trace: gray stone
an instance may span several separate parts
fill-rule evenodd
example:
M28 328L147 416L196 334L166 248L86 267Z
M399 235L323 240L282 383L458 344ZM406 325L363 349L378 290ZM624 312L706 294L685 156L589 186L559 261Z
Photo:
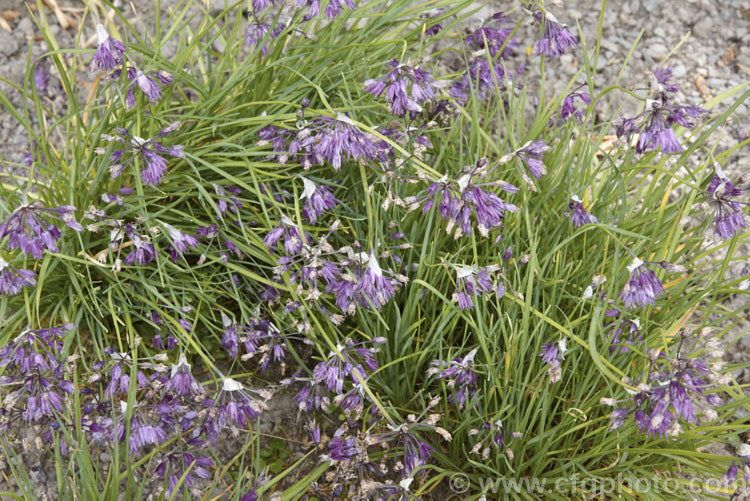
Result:
M714 18L707 16L702 18L699 22L694 25L692 32L694 36L705 39L708 39L711 35L716 22Z
M7 56L12 56L16 54L19 49L19 45L15 37L11 34L4 30L0 29L0 54Z
M657 42L648 45L647 51L647 55L655 61L660 61L663 57L667 55L669 51L667 47L663 43Z
M23 17L19 22L15 29L17 31L25 36L33 36L35 28L34 24L29 17Z

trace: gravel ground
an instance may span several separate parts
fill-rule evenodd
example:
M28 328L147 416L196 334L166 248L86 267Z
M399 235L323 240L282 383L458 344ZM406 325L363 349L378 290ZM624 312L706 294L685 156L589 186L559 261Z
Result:
M654 68L668 57L667 65L674 68L674 81L680 86L682 102L699 104L750 78L750 4L745 0L685 0L678 2L663 0L617 0L608 2L603 24L603 37L595 84L600 90L616 81L621 66L632 45L642 31L641 39L634 51L627 70L622 76L621 85L627 88L644 88L649 81ZM0 77L21 86L29 51L33 60L47 49L33 23L31 14L37 15L35 6L30 12L22 0L0 0ZM0 108L0 178L24 171L19 165L28 149L27 134L7 110ZM569 0L564 2L547 1L547 6L560 20L574 28L577 20L588 43L593 46L598 24L600 2L592 0ZM81 0L56 0L59 7L55 13L53 0L45 0L51 29L60 47L74 47L76 25L85 9ZM22 457L39 487L39 499L55 499L54 468L34 451L35 430L30 429L24 441L30 450ZM579 52L575 55L567 55L547 66L547 95L559 93L583 63ZM737 110L736 117L717 137L717 153L732 147L750 133L749 108L747 102ZM750 334L745 333L738 342L731 345L725 358L729 363L747 361L750 354ZM295 415L293 403L284 397L280 408L269 413L275 417L267 422L268 432L277 432L275 425L283 415L292 429ZM735 175L747 171L750 158L746 147L734 154L725 167L726 172ZM493 1L478 12L469 23L478 23L496 11L510 9L516 2ZM116 0L114 4L127 9L130 18L135 16L130 5L145 20L152 0L134 0L126 3ZM746 317L750 309L747 295L727 299L727 305ZM0 89L8 95L13 106L23 107L21 96L9 82L0 81ZM727 343L749 329L746 320L726 337ZM46 98L52 106L62 106L52 91ZM736 376L743 382L750 383L750 370ZM523 27L530 32L520 34L521 40L529 40L534 27ZM94 26L89 23L84 34L94 37ZM523 50L514 59L519 63L527 60ZM0 491L14 488L0 482ZM179 3L162 0L163 7ZM743 255L750 255L749 247L744 244ZM218 5L223 5L223 0L211 0ZM98 13L106 17L105 8Z

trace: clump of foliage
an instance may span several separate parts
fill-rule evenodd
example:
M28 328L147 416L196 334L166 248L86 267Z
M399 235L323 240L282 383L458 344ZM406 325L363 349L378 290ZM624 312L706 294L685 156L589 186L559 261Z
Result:
M157 2L154 25L145 31L120 14L107 26L97 25L97 49L58 48L42 17L39 22L50 52L29 66L22 91L35 106L11 111L29 133L28 177L6 177L0 202L0 282L2 418L6 455L16 455L11 437L23 426L37 425L56 464L60 497L212 495L249 500L280 491L285 497L413 499L447 491L478 497L502 487L494 479L549 481L554 497L587 490L574 480L582 473L594 484L619 479L619 495L657 496L624 487L621 482L672 480L678 497L727 472L724 492L742 492L750 474L750 457L715 456L699 449L712 443L735 444L748 401L722 358L727 344L720 341L739 320L722 300L741 291L749 273L736 251L746 238L747 183L721 168L735 150L716 152L714 133L750 95L746 83L703 105L680 102L668 68L662 65L641 93L595 79L599 40L586 43L539 1L496 14L479 26L466 26L470 3L310 1L291 6L257 0L212 11L201 2L187 1L162 22ZM260 424L282 395L292 395L307 449L296 456L279 440L262 436ZM544 95L545 67L569 51L582 63L563 96ZM39 86L56 79L68 105L58 115L46 106ZM638 116L600 116L627 100L642 102ZM539 27L536 40L518 39L527 20ZM14 465L20 489L34 489L20 464ZM542 82L534 82L522 66L540 63ZM88 72L92 87L81 102L82 72ZM229 458L223 446L227 441L239 444ZM106 468L97 458L105 451L112 459ZM725 102L725 112L707 113Z

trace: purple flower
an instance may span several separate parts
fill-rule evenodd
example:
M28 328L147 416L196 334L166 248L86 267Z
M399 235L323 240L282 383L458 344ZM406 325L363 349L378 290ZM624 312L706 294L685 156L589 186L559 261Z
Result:
M261 354L259 364L261 371L266 371L271 362L283 365L288 349L287 342L288 336L283 335L281 331L272 323L265 319L252 319L249 324L245 329L246 335L239 339L244 345L247 354L242 357L242 360L246 360L259 353Z
M23 287L32 287L36 286L35 275L34 271L23 269L18 269L12 266L0 256L0 295L14 295L19 293Z
M655 298L663 294L664 292L663 286L653 271L646 266L640 259L635 258L632 264L628 266L629 278L620 294L620 298L624 301L626 308L644 307L648 304L655 305Z
M749 203L736 200L748 192L744 187L739 187L740 183L732 183L717 164L716 171L707 187L707 195L709 206L713 209L715 224L715 232L721 239L730 239L746 227L745 219L742 210Z
M243 256L239 248L227 238L225 238L219 230L217 223L203 227L199 227L196 231L196 236L203 238L210 238L207 248L209 249L215 238L219 243L220 249L220 259L225 265L227 261L227 254L221 247L222 238L228 251L233 254L240 260ZM197 263L202 265L206 258L207 253L203 253Z
M669 67L664 68L657 68L654 72L654 77L657 83L658 88L657 92L667 92L674 93L678 92L678 86L670 82L672 76L673 70Z
M152 139L147 140L130 134L126 129L117 127L116 131L120 137L116 137L108 135L101 135L105 140L118 141L126 144L125 148L113 151L111 155L112 164L109 168L112 179L117 178L122 172L126 164L131 162L135 157L140 159L141 176L144 183L149 186L157 186L165 175L168 165L167 160L161 156L165 154L177 158L184 158L184 145L177 145L166 147L155 140L174 131L180 126L181 122L175 122L163 129ZM132 153L127 160L121 161L126 152ZM99 148L96 153L104 153L105 149Z
M325 116L316 117L295 133L269 125L258 133L261 138L260 144L272 144L276 153L268 156L285 165L290 157L294 159L301 155L301 165L306 170L315 165L322 165L326 162L330 163L336 171L340 170L345 161L387 159L390 149L371 135L361 131L347 115L338 112L336 118Z
M129 266L135 264L143 266L147 264L156 258L156 252L152 244L148 241L140 236L134 231L128 231L127 233L133 245L133 250L124 258L124 264Z
M515 39L510 36L513 31L512 23L503 12L497 12L479 28L473 31L470 35L465 38L466 43L474 50L479 50L486 49L492 57L494 59L502 49L501 57L509 55L516 49L518 44Z
M48 93L49 85L51 77L50 68L50 64L46 58L42 59L37 59L32 62L34 69L34 81L37 91L40 95L47 95Z
M221 220L225 217L227 209L235 215L239 215L239 210L242 209L243 205L242 201L237 196L241 194L242 190L234 186L221 186L213 183L212 185L216 194L220 198L217 204L218 215L217 216L217 220ZM228 204L226 199L230 202Z
M137 402L130 421L130 435L128 445L131 456L138 456L143 449L150 445L161 445L167 440L168 436L163 423L161 423L147 412L145 407ZM120 408L121 414L117 418L117 422L112 428L111 434L113 439L116 439L120 444L124 444L126 437L126 428L125 419L128 409L126 401L120 401Z
M8 250L20 248L24 255L31 255L36 259L40 259L46 250L53 252L59 252L56 243L62 236L60 229L54 224L49 219L59 220L76 231L83 231L83 227L72 218L76 208L69 205L53 208L46 208L38 201L27 203L25 195L23 203L4 221L0 225L0 239L8 237Z
M672 358L663 352L651 353L648 378L637 386L631 397L623 401L611 399L602 399L602 403L614 406L624 402L628 404L613 411L610 417L610 431L619 428L631 414L640 431L645 431L647 436L658 437L678 435L681 430L680 419L691 423L695 422L694 401L708 387L707 380L720 380L721 376L708 366L705 353L691 358L679 356ZM721 400L709 394L704 400L710 406L721 405ZM712 413L716 418L716 412L710 409L703 412L709 419ZM695 352L706 347L700 346Z
M445 9L439 8L434 8L436 9L431 9L425 12L420 15L420 19L424 19L428 21L426 24L429 24L429 21L439 16L443 13ZM424 36L428 37L437 35L442 29L442 24L436 23L431 26L427 27L424 31Z
M148 98L151 103L155 103L161 98L162 94L161 85L170 85L172 82L172 76L165 72L151 72L154 78L146 74L141 69L136 69L135 72L134 82ZM132 92L133 85L132 83L129 92Z
M559 381L561 377L561 365L564 355L567 350L567 340L564 338L555 343L544 343L542 346L542 351L539 355L542 359L544 363L548 365L548 373L551 383L555 383Z
M267 408L265 401L270 398L270 394L264 390L255 390L247 387L232 378L224 378L218 397L213 402L214 408L209 412L203 427L210 441L214 444L221 430L227 426L235 426L241 428L248 426L250 422L257 420L263 410ZM260 399L256 398L253 393L260 395Z
M431 185L426 191L424 198L426 202L423 207L423 214L427 213L433 206L435 196L440 194L441 201L439 205L439 211L442 218L448 220L447 234L451 234L455 226L455 238L459 238L462 234L471 235L473 226L470 215L475 214L477 228L482 236L488 236L491 229L497 227L502 227L506 211L517 212L518 208L514 205L503 201L499 196L492 192L482 190L484 186L498 187L506 192L513 193L517 191L516 187L502 181L496 181L484 183L477 183L480 179L488 174L486 167L488 163L486 159L482 159L469 172L462 175L456 181L448 180L447 176Z
M311 224L315 224L319 216L327 211L336 207L339 200L335 199L327 186L321 184L317 184L306 178L302 177L304 189L300 199L305 201L302 214Z
M392 69L385 75L376 79L370 79L364 82L364 90L378 98L385 91L391 114L398 116L403 116L408 112L413 115L422 111L422 104L433 99L437 89L434 78L429 72L400 63L395 59L387 63Z
M167 223L162 223L167 232L172 243L169 249L172 257L173 262L177 262L179 256L187 252L188 248L195 248L198 246L199 242L197 238L191 235L183 233Z
M474 309L473 297L478 297L485 293L496 291L499 297L503 297L504 289L501 284L496 286L490 275L486 269L478 269L474 267L464 266L456 268L457 277L456 282L456 290L453 295L452 300L458 303L460 310Z
M167 497L170 497L179 484L186 487L191 487L195 482L196 478L208 479L211 476L207 468L214 465L213 459L205 457L197 457L189 452L185 452L181 447L180 450L164 454L154 470L154 474L160 477L169 479L168 487L165 492ZM191 449L197 448L198 444L194 445L190 443L188 445Z
M549 124L550 126L555 125L560 126L567 122L572 116L579 120L583 120L585 116L584 112L578 109L575 103L577 99L587 106L591 106L591 99L590 94L583 92L575 92L565 96L562 101L560 112L557 120L551 119Z
M24 331L0 350L0 367L11 366L14 370L9 373L18 375L0 377L0 385L9 387L16 386L15 390L8 392L5 398L5 412L12 410L17 402L23 402L24 406L21 410L21 417L24 421L37 423L48 418L53 418L64 411L64 396L73 392L75 388L72 382L64 380L64 365L58 358L62 350L64 333L76 327L72 323L59 327Z
M577 48L578 42L574 35L550 13L538 13L536 17L543 20L543 31L541 39L535 45L533 51L534 55L560 56L569 50Z
M440 360L434 360L431 365L435 366L427 371L428 376L435 374L438 378L447 380L447 385L452 391L448 401L455 403L459 409L463 409L464 405L476 395L476 382L477 378L474 369L474 358L477 352L476 348L463 357L457 357L447 363Z
M611 322L604 324L604 328L612 328L609 335L612 337L609 348L609 352L613 353L619 349L618 353L624 353L629 351L629 345L632 345L643 340L643 336L640 330L640 321L637 319L631 320L622 316L618 310L614 309L605 311L605 316L613 318ZM627 335L627 340L620 340L624 330Z
M387 277L378 263L374 251L367 254L361 253L355 258L344 262L350 266L349 273L343 273L339 281L330 283L326 290L335 294L337 306L346 314L354 314L358 306L367 309L373 307L379 311L393 296L399 280Z
M344 429L343 428L339 428L332 439L327 442L326 447L330 459L334 461L344 461L357 456L363 452L358 445L355 437L351 436L344 438L338 432Z
M101 70L111 70L123 63L123 55L125 51L125 46L121 41L111 38L104 26L99 24L96 28L98 43L95 55L90 64L90 68L92 72L97 68Z
M62 326L42 329L30 329L23 332L11 342L0 349L0 368L10 365L23 374L34 372L43 373L49 370L56 370L60 365L56 357L62 351L63 345L62 339L66 332L75 328L75 324L67 324Z
M52 381L35 374L25 378L24 383L24 389L27 396L26 405L22 413L22 418L28 422L38 422L46 417L52 417L63 412L63 397L57 392L63 389L68 389L64 393L72 393L72 385L59 385L55 386Z
M683 150L672 127L675 123L686 128L691 128L695 125L691 119L696 118L707 111L698 106L682 106L670 96L672 86L662 87L662 83L667 83L668 78L665 79L664 74L657 70L657 80L659 84L659 93L654 100L647 100L645 110L635 117L618 119L613 122L616 127L617 137L629 137L640 130L635 151L640 154L659 149L662 153L669 154L681 153Z
M552 149L545 144L543 140L537 140L528 142L514 153L520 161L525 164L533 177L538 180L548 172L543 161L545 151ZM521 176L529 188L536 192L536 187L532 179L521 169Z
M515 75L506 72L503 66L503 62L499 60L488 62L486 57L480 57L471 61L462 77L453 82L449 89L449 94L462 104L466 102L470 96L474 96L481 101L500 92L504 92L514 87L513 81L524 71L523 65L519 67ZM518 83L517 87L522 89L522 84Z
M598 223L598 219L593 215L587 212L581 200L577 196L573 195L570 200L568 208L565 212L566 216L570 217L571 223L577 229L586 224L594 224Z
M272 30L270 25L263 22L254 22L249 24L245 32L245 45L251 49L257 46L265 40L266 42L261 47L261 55L264 56L268 53L268 42L277 38L286 27L284 24L279 23L275 23Z
M362 294L378 310L394 296L394 288L389 279L384 276L383 272L378 263L375 253L372 250L367 261L367 266L358 283L357 292Z
M376 347L367 348L363 346L366 342L355 342L348 337L342 345L337 346L339 354L331 352L326 360L317 364L313 371L313 378L295 397L301 410L326 409L330 403L329 397L325 394L325 390L335 394L337 403L345 402L349 396L349 411L362 405L361 399L357 398L355 403L351 400L357 394L344 391L345 381L349 380L356 390L360 385L359 379L365 380L368 376L367 371L375 371L378 366L375 355L380 349ZM383 338L374 338L370 343L381 344L387 341Z
M199 394L203 392L203 386L195 380L191 372L191 366L187 361L185 355L181 353L177 364L172 366L169 380L165 386L165 390L172 395L179 397L190 397Z
M722 478L723 482L727 485L732 485L736 481L738 474L739 469L736 461L734 461L730 466L727 471Z
M352 10L356 9L356 5L354 4L353 0L344 0L344 3L340 0L329 0L324 12L327 19L331 20L337 17L342 11L345 4L348 9Z
M240 326L222 312L223 331L221 343L222 348L225 350L230 359L234 359L238 356L239 334Z
M445 430L435 425L441 416L434 414L427 417L424 422L420 422L420 419L415 416L409 416L407 422L400 425L389 425L388 427L398 438L403 451L403 465L402 478L412 477L414 470L422 466L426 465L435 449L417 436L417 430L421 428L431 429L438 432L447 440L451 440L450 434Z
M264 9L268 7L269 7L275 3L275 0L252 0L252 7L254 12L259 12Z
M108 365L110 365L109 369L106 375L102 374L102 378L110 380L104 391L104 396L108 399L118 395L126 395L129 390L132 361L128 353L124 353L116 352L110 348L106 348L105 351L109 356L111 360L108 364L102 361L101 366L102 369ZM140 388L144 388L148 386L148 379L144 373L140 370L136 370L136 385Z
M279 223L274 229L269 232L263 240L264 244L271 252L283 236L284 239L284 248L286 255L293 256L299 253L305 244L311 244L313 241L311 236L305 233L287 216L282 215Z

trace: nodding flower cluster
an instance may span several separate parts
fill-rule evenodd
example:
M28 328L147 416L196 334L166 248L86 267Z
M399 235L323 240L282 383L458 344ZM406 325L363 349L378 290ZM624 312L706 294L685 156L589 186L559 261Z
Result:
M471 47L474 51L486 50L493 59L499 55L501 57L510 55L518 48L518 41L510 35L514 30L512 26L513 22L502 12L497 12L488 19L478 28L464 38L464 42Z
M53 420L65 411L65 397L74 391L73 383L65 379L65 362L58 358L62 352L63 340L67 332L75 328L74 324L67 324L60 327L41 329L30 329L23 332L0 350L0 367L10 367L9 375L4 375L0 380L0 388L8 392L3 401L3 405L0 411L0 431L5 432L16 414L29 423L38 423L48 420Z
M694 408L699 398L711 407L716 407L724 403L716 394L704 392L716 385L728 383L728 376L718 373L724 362L719 361L711 364L709 357L718 358L722 353L714 339L694 351L706 349L704 354L692 356L684 356L679 353L684 340L684 336L673 358L666 353L649 351L650 356L647 374L642 382L636 383L626 378L625 383L634 385L636 390L627 390L632 396L624 400L609 398L602 399L601 403L617 408L610 414L610 431L617 429L632 415L641 432L653 437L676 436L683 430L679 420L694 424L696 417ZM716 412L710 408L703 408L703 414L711 420L718 418Z
M557 121L553 118L550 119L549 126L560 126L568 122L571 117L574 117L579 120L583 120L585 117L585 113L576 107L576 100L580 101L587 107L591 105L591 97L589 93L583 92L572 92L563 98L561 107Z
M117 219L108 215L105 210L91 206L82 217L95 221L87 226L87 231L96 232L103 230L109 231L110 240L107 248L99 252L95 258L89 258L101 266L106 262L108 256L113 255L112 266L114 272L120 271L123 264L127 266L137 265L143 266L155 260L157 256L157 251L152 241L163 234L157 226L145 228L139 225L144 221L142 217L133 222L127 222ZM175 262L191 248L197 247L198 241L196 237L185 233L166 223L161 223L166 232L168 239L167 247ZM122 250L130 247L130 252L122 259ZM129 242L125 242L126 237Z
M620 294L620 299L622 299L628 309L639 307L643 308L647 305L655 305L655 299L664 293L664 289L661 282L656 276L655 272L648 268L646 263L635 257L632 264L627 267L629 273L629 277Z
M305 300L316 302L320 299L323 293L333 293L338 308L346 315L353 315L357 308L380 310L394 295L399 286L408 282L408 277L381 267L378 258L390 257L399 261L390 251L385 251L379 256L372 250L368 252L361 252L361 246L355 243L354 248L346 246L336 250L326 240L339 228L339 220L334 222L329 232L315 243L310 235L302 232L295 223L283 215L281 223L264 238L265 245L271 248L277 244L283 235L286 255L278 259L279 266L274 269L275 276L280 280L283 273L291 272L290 280L297 285L297 292L300 296L306 292ZM337 324L344 320L337 315L329 315L330 319ZM400 244L398 248L411 248L410 244Z
M553 57L560 56L567 52L576 48L579 42L572 33L549 12L543 13L539 12L535 14L535 18L543 23L542 32L542 36L534 47L533 52L536 55L543 55Z
M119 80L124 71L127 82L127 87L125 103L127 108L136 107L136 102L134 90L138 87L152 104L157 103L162 96L162 86L167 86L173 83L172 75L162 70L145 72L137 66L133 62L128 56L125 45L120 41L111 37L104 26L98 24L96 29L98 41L96 52L90 64L90 68L92 72L98 71L109 72L108 78L113 81Z
M173 132L179 128L182 122L175 122L162 129L153 139L145 139L132 135L126 129L117 127L115 130L119 137L103 134L102 139L122 143L125 147L112 152L110 158L113 163L109 168L112 179L119 177L123 171L124 167L138 158L141 175L143 183L149 186L156 186L160 184L167 170L168 162L162 155L169 155L176 158L184 158L184 145L164 146L155 140ZM106 148L97 148L95 153L102 154L106 153ZM123 161L125 153L129 153L128 157Z
M274 22L273 27L267 23L257 19L249 24L245 32L245 45L251 49L258 46L265 40L265 43L260 48L261 55L266 56L269 49L269 43L279 37L286 27L283 23L278 22Z
M32 287L36 286L36 274L34 271L25 269L18 269L12 266L0 256L0 295L14 295L19 293L23 287Z
M713 213L715 234L724 239L728 239L739 233L747 227L743 210L750 204L739 199L748 193L748 189L750 185L744 177L733 183L727 176L718 164L714 164L714 174L713 174L706 191L707 202Z
M378 98L385 92L391 114L398 116L403 116L409 113L413 116L423 111L422 105L435 97L437 88L434 79L430 73L424 70L400 63L394 59L387 64L392 68L387 74L376 79L369 79L364 82L364 90Z
M318 184L307 178L302 177L304 188L300 199L305 201L302 214L311 224L316 224L318 218L326 212L333 209L341 202L335 198L330 190L326 185Z
M516 39L510 36L513 29L507 25L512 24L503 12L497 12L480 27L464 38L465 43L475 51L469 59L469 63L464 74L452 83L449 89L450 96L460 103L465 103L472 95L481 101L493 95L497 95L497 91L504 92L514 87L513 82L524 71L523 66L519 67L515 75L507 72L502 58L513 53L518 45ZM523 86L519 82L518 89Z
M643 336L639 319L631 319L626 317L623 313L616 309L610 309L605 312L606 317L612 318L613 320L603 325L603 329L611 328L610 334L611 338L609 349L609 353L626 353L635 343L643 341ZM628 338L621 339L624 332Z
M451 392L448 401L456 405L459 409L463 409L465 405L472 402L473 398L477 391L476 386L477 377L474 368L474 360L478 349L473 349L464 357L457 357L450 361L445 362L440 360L435 360L431 363L432 367L426 372L428 377L435 375L439 379L447 380L447 385Z
M299 156L300 163L306 171L315 165L324 165L327 161L337 172L346 161L386 160L391 153L389 146L372 135L361 131L346 114L338 113L336 117L320 116L304 123L296 132L271 125L265 127L259 131L259 145L272 144L276 153L268 156L281 164L286 164L290 157L296 160Z
M542 351L539 355L542 359L544 363L548 365L548 374L551 383L555 383L559 381L562 375L561 366L564 355L567 350L567 339L563 338L556 343L544 343L542 346Z
M435 195L440 195L439 212L443 219L448 220L447 233L451 234L455 228L454 238L458 238L464 235L471 235L473 226L470 215L475 214L476 228L482 236L488 236L491 229L496 228L502 228L505 212L517 212L518 208L512 204L504 202L496 193L482 189L495 186L508 193L515 193L518 189L514 186L501 180L481 182L492 170L487 159L483 158L474 165L464 167L459 177L455 180L449 179L446 175L440 180L431 184L423 197L424 202L423 213L425 214L433 207Z
M498 299L503 297L505 290L502 279L495 280L492 275L500 270L500 266L494 265L481 269L469 266L456 266L456 290L452 296L452 300L457 303L461 310L474 309L474 297L480 297L485 293L490 293L495 292Z
M677 87L669 83L671 76L671 70L658 70L654 73L657 80L657 94L654 99L647 100L645 110L636 117L619 119L613 122L616 127L617 137L629 137L638 132L636 152L640 154L658 150L665 154L675 154L684 151L681 146L672 127L677 124L689 129L695 125L692 119L697 118L707 111L698 106L682 105L670 94L676 92Z
M223 332L221 343L222 347L231 359L239 358L244 361L257 357L260 370L265 371L272 365L279 366L283 375L286 367L285 362L289 349L289 343L294 340L304 344L310 344L310 340L303 336L296 336L280 329L270 320L261 318L253 318L246 324L240 324L231 318L222 313ZM296 327L298 332L304 334L309 333L309 323L296 320L289 323L289 327ZM294 311L293 306L287 306L283 312ZM240 356L239 351L240 344L244 349L245 353Z
M598 223L598 219L587 211L582 202L577 196L572 195L568 207L564 214L571 218L571 224L577 229L586 224L594 224Z
M20 249L25 256L31 255L35 259L41 259L45 251L58 252L56 243L63 235L57 225L50 221L55 220L61 221L67 226L77 231L83 231L83 227L72 217L77 208L70 205L65 205L54 208L46 208L38 201L28 203L25 193L21 205L17 207L9 217L0 223L0 239L8 237L7 247L9 250Z
M378 345L386 343L386 338L378 337L370 341L356 342L347 337L343 344L337 346L336 352L330 352L325 360L317 364L313 371L313 376L294 397L302 411L320 410L326 411L332 402L348 415L358 419L362 412L367 399L363 386L369 377L369 373L373 372L379 367L374 355L379 351ZM376 345L369 347L364 347L368 344Z
M70 228L76 231L83 231L83 227L74 219L73 214L77 209L69 204L53 208L44 207L40 201L29 202L25 193L22 198L22 202L4 221L0 222L0 240L8 237L7 246L9 250L19 249L26 256L30 256L35 259L41 259L46 251L58 253L57 243L62 236L61 229L52 221L60 221ZM14 295L20 293L23 287L36 287L36 273L32 270L17 268L0 256L0 295Z

